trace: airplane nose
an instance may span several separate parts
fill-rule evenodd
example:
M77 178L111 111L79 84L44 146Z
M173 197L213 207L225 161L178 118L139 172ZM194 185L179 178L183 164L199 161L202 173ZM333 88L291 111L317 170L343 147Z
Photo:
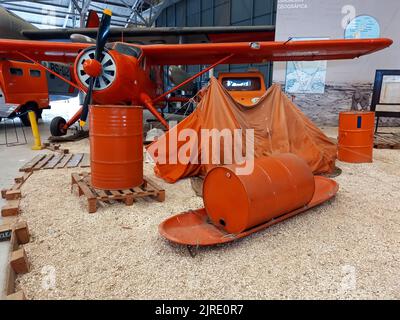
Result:
M88 59L84 61L83 68L85 72L85 73L92 77L99 77L102 73L102 67L101 63L94 59Z

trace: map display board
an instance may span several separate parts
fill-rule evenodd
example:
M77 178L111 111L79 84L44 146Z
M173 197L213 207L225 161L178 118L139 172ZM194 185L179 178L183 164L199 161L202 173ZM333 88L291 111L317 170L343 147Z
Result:
M303 94L307 93L316 94L323 94L325 91L326 76L327 68L327 61L289 61L287 64L286 71L285 92L291 94ZM311 40L327 40L330 38L295 38L290 41Z
M383 75L381 94L379 103L390 104L400 104L400 76L389 75L385 75L384 77Z
M384 117L395 117L400 118L400 70L377 70L376 73L373 94L371 106L371 111L375 111L377 118Z
M347 26L345 30L345 39L358 39L379 38L380 36L380 26L378 22L374 17L366 15L361 15L353 19Z

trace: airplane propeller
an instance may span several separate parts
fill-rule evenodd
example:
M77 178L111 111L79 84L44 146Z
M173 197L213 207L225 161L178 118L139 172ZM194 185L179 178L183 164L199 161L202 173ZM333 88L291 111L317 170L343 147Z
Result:
M104 9L97 36L96 43L96 47L94 59L87 59L84 63L84 68L87 74L91 77L87 93L83 104L82 111L80 119L80 126L83 127L86 123L87 118L89 110L89 106L92 101L93 88L96 80L102 73L102 67L101 62L104 49L107 42L110 29L112 12L108 9Z

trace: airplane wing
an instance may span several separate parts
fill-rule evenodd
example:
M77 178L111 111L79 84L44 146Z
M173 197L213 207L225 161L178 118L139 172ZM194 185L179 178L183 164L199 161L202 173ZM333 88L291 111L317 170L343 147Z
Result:
M230 59L224 62L224 64L235 64L262 63L270 61L300 61L329 60L352 59L378 51L390 46L394 42L389 39L382 38L378 39L342 40L323 40L301 41L273 42L261 42L202 44L160 45L154 45L140 46L149 64L162 65L208 65L213 64L231 54L234 54Z
M273 41L275 37L275 26L235 26L213 27L168 27L146 28L110 28L109 42L123 41L122 42L141 44L168 44L191 43L210 43L254 41ZM23 30L22 35L27 38L33 40L69 40L72 34L80 34L95 39L97 35L97 28L65 28L62 29Z
M351 59L378 51L390 46L394 41L382 38L380 39L342 40L320 40L308 41L233 43L199 44L161 45L147 45L139 46L150 64L159 65L205 65L212 64L232 54L231 58L223 63L230 64L263 63L269 61L301 61L324 60ZM80 51L93 45L89 43L73 43L19 40L0 39L0 58L21 60L25 60L18 52L38 61L73 63L76 57Z
M24 54L37 61L61 62L68 63L73 63L79 52L84 49L94 44L80 43L48 42L44 41L11 40L5 39L0 39L0 59L19 60L27 60L17 52Z

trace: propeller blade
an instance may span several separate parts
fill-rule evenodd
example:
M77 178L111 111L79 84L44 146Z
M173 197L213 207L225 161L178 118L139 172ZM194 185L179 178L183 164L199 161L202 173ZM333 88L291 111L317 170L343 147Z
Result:
M107 42L111 24L111 20L112 12L108 9L104 9L97 36L96 44L95 59L96 60L101 63L101 56L105 46ZM87 118L89 111L89 106L92 102L92 97L93 89L96 79L95 77L91 77L87 94L86 95L82 109L82 113L80 119L80 126L83 127L86 123Z
M95 81L95 78L91 77L89 85L88 90L85 97L82 109L82 111L80 119L80 127L84 127L85 126L89 110L89 105L91 104L92 100L92 93Z
M96 50L95 59L100 62L100 57L102 53L107 42L110 30L111 22L111 11L107 9L105 9L103 14L98 32L96 43Z

